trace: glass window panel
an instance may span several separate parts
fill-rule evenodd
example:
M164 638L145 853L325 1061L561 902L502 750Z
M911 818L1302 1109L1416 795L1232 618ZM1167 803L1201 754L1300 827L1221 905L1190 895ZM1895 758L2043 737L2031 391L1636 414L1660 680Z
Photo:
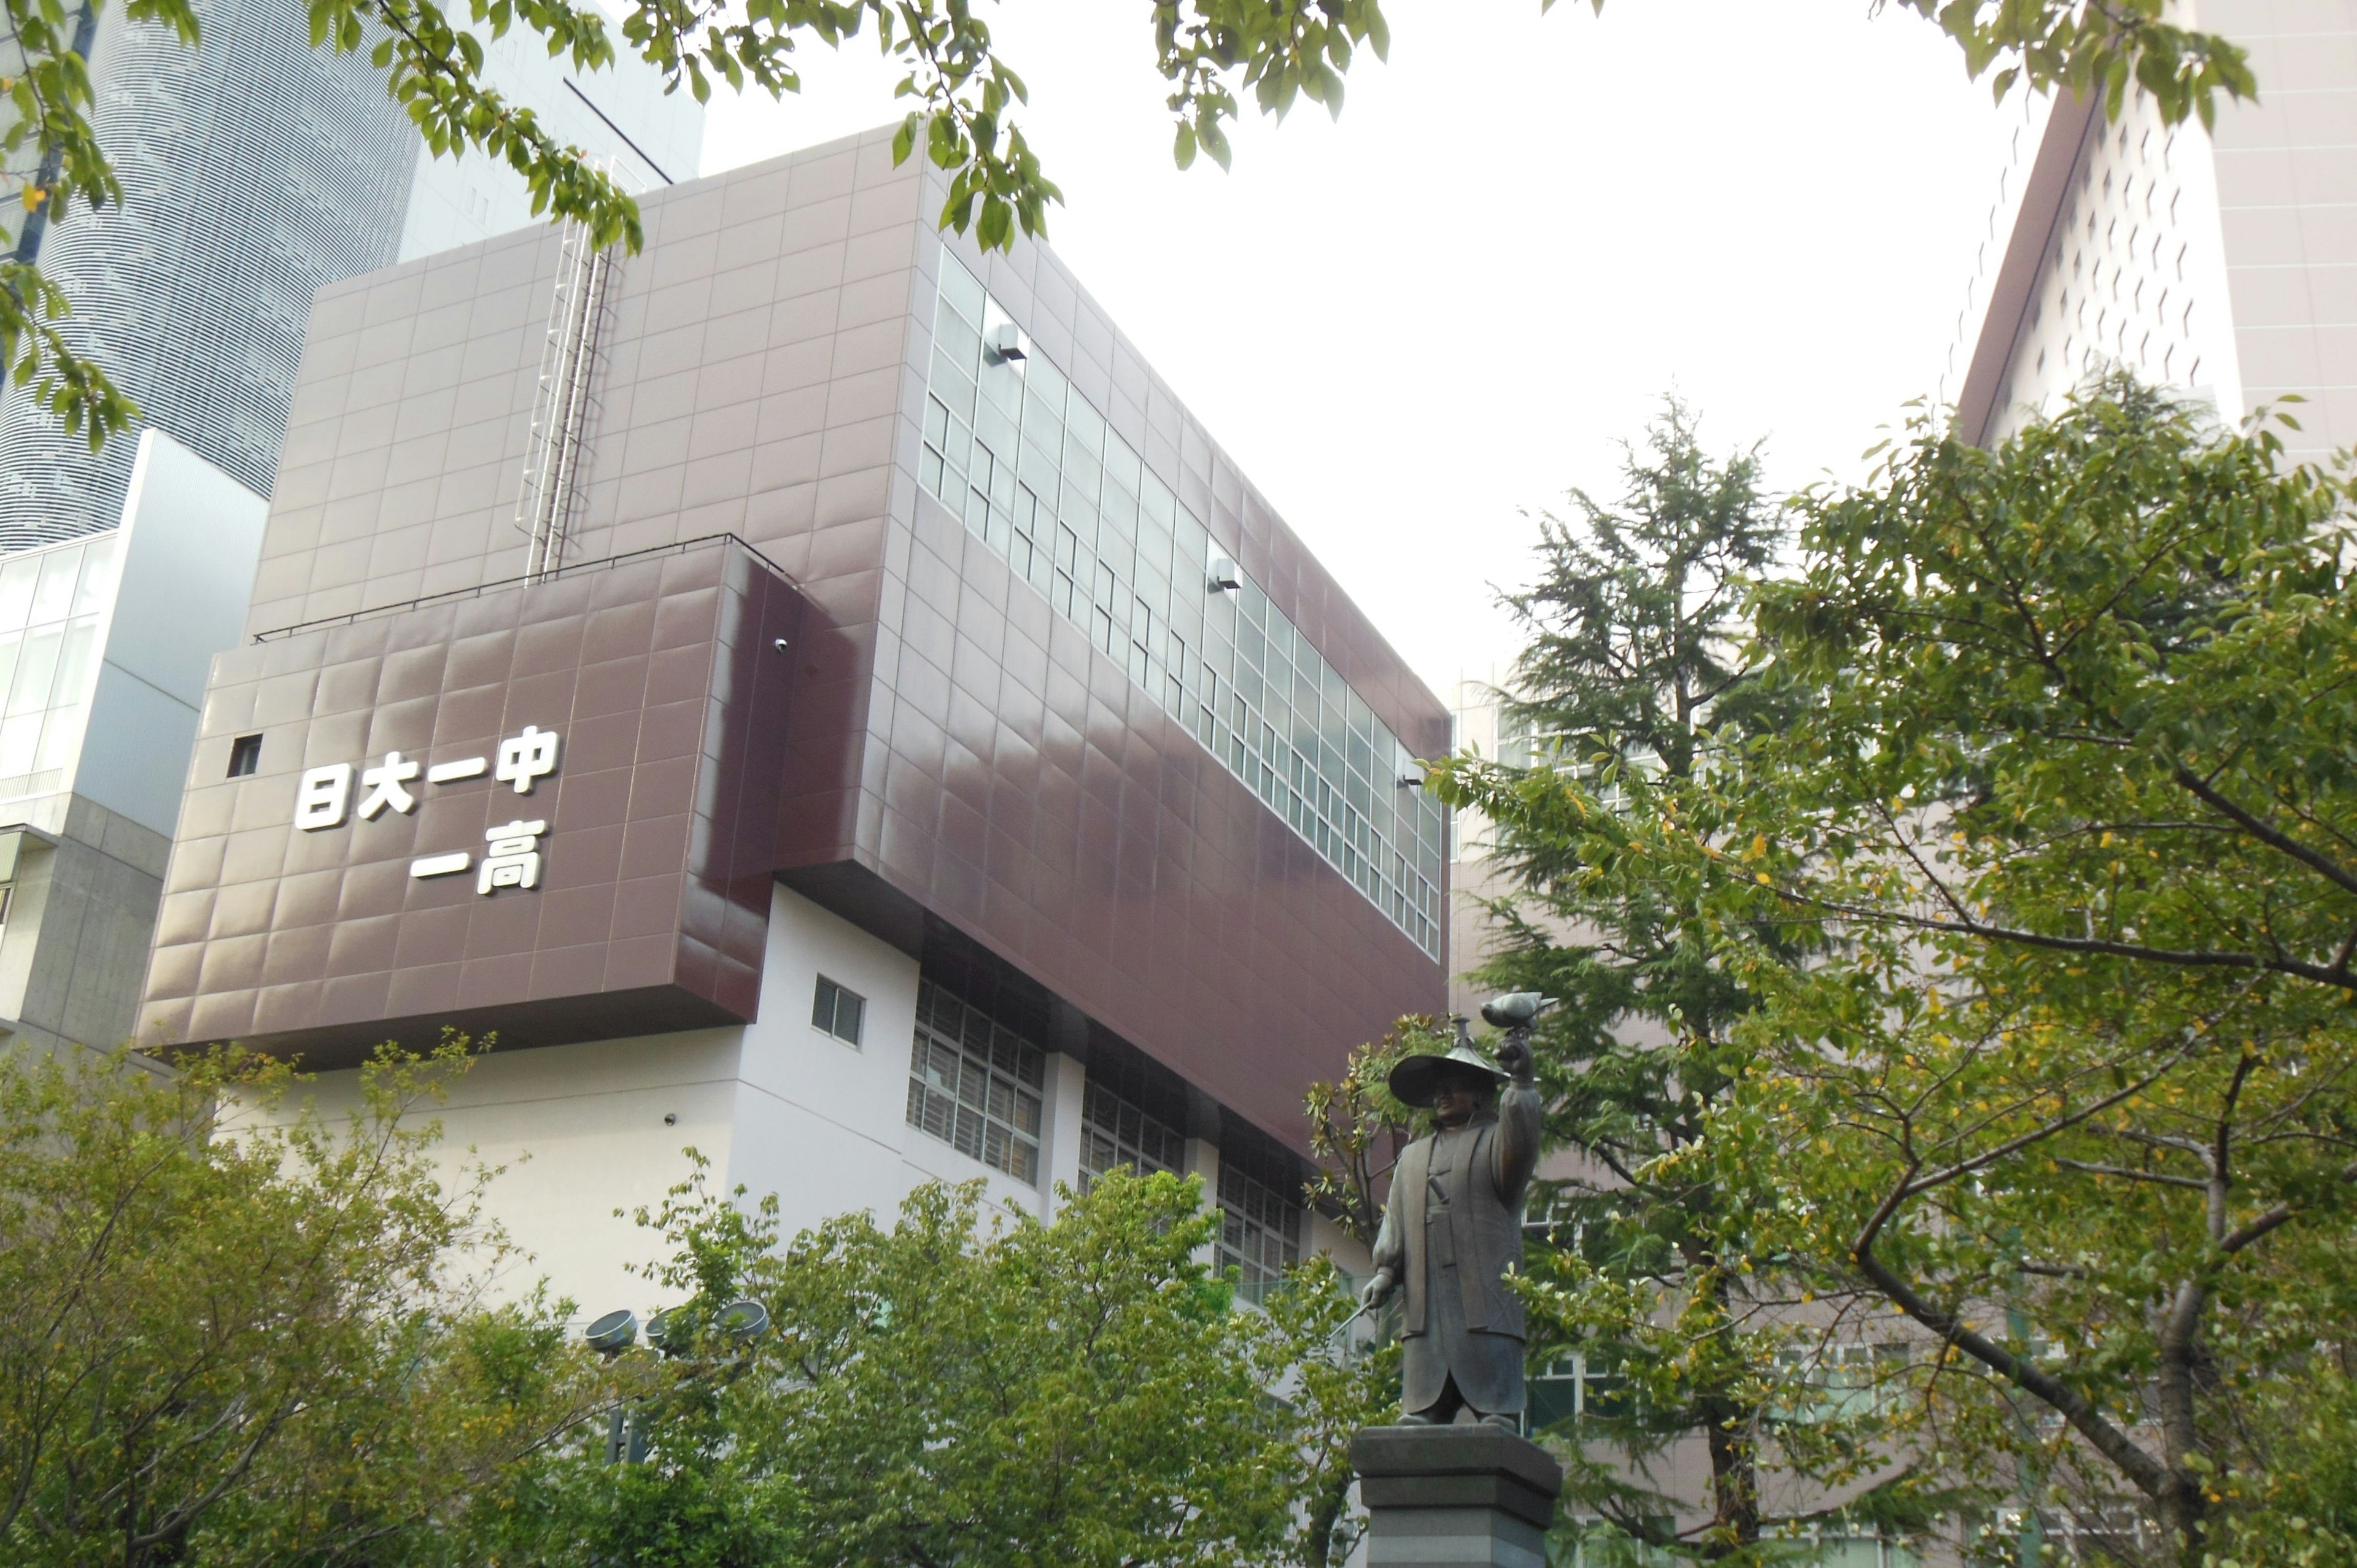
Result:
M1136 535L1137 522L1136 504L1134 498L1115 485L1108 484L1104 489L1100 503L1100 512L1104 524L1125 540L1135 541Z
M1065 421L1070 442L1082 453L1095 458L1102 458L1109 432L1102 416L1083 398L1073 396L1068 400Z
M986 401L977 406L974 429L979 445L988 449L995 458L1011 461L1016 450L1017 432L1014 421L1007 413Z
M11 716L0 724L0 778L15 778L32 772L43 716L39 712Z
M1063 416L1070 395L1069 382L1060 371L1043 357L1036 353L1027 361L1026 371L1028 389L1042 400L1048 409L1060 419Z
M996 365L985 363L978 378L982 399L977 410L991 407L1003 413L1011 427L1020 414L1024 386L1023 378L1015 361L1005 361Z
M1121 436L1108 433L1103 464L1109 484L1122 488L1134 500L1139 491L1142 464L1137 455Z
M33 768L34 772L41 772L64 768L71 760L84 726L85 710L81 705L53 707L46 715Z
M84 548L84 560L73 608L76 615L95 613L105 608L111 596L118 553L118 533L110 533L92 539Z
M974 411L976 387L971 377L952 365L945 355L937 350L931 382L931 393L961 419L972 419Z
M94 642L98 623L96 616L83 616L68 624L50 699L51 705L81 704L86 702L92 675Z
M64 627L54 625L38 628L27 634L7 699L6 713L11 715L38 711L47 708L63 639Z
M1023 422L1025 432L1051 451L1060 451L1062 435L1063 391L1060 379L1039 360L1039 369L1027 371L1023 402Z
M0 629L15 629L27 624L30 612L34 588L40 574L41 559L37 554L11 559L0 567Z
M1142 468L1138 492L1142 515L1167 532L1175 521L1177 507L1175 494L1148 468Z
M43 558L30 612L31 624L62 619L70 613L73 593L83 553L81 547L48 551Z
M985 310L986 293L983 285L956 261L945 255L942 258L941 288L942 298L960 316L978 328Z

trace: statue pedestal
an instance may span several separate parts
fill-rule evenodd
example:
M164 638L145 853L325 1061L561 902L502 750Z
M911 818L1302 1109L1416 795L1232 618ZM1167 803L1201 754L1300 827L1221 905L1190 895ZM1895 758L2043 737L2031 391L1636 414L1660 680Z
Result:
M1392 1426L1363 1429L1352 1442L1351 1459L1361 1483L1361 1498L1371 1516L1367 1545L1369 1568L1544 1568L1544 1541L1562 1484L1561 1466L1541 1447L1518 1435L1488 1426Z

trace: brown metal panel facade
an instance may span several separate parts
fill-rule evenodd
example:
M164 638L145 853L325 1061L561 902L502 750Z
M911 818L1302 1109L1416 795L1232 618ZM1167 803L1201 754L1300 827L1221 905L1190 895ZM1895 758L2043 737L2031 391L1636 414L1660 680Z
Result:
M736 535L791 578L806 618L773 667L791 673L791 696L710 689L708 720L744 741L649 797L648 817L675 823L662 851L608 800L597 826L554 814L539 901L407 876L420 854L488 842L490 798L438 816L307 834L289 825L298 768L410 747L439 759L441 713L467 710L465 745L493 744L544 710L514 694L533 680L584 702L586 653L551 654L547 670L457 671L468 638L571 639L590 616L669 601L639 566L382 618L381 607L522 574L525 546L508 521L527 451L556 240L518 235L324 290L316 309L249 631L361 614L352 626L263 640L220 661L195 765L146 1010L149 1041L246 1037L317 1051L442 1017L534 1044L744 1017L761 940L737 880L749 815L766 811L768 873L912 953L945 925L1256 1125L1298 1147L1300 1089L1404 1013L1443 1007L1443 968L1075 626L917 484L937 283L945 252L980 277L1277 607L1415 756L1448 748L1448 714L1044 247L993 258L932 229L937 176L890 161L888 135L869 135L647 197L645 252L620 261L571 562L587 564L714 533ZM717 770L738 786L728 874L701 836L726 824L683 804ZM564 846L596 832L633 860L559 889ZM264 732L264 773L221 780L231 738ZM670 750L612 763L664 779Z
M742 1022L754 1013L769 908L770 848L788 703L799 595L752 553L725 537L564 575L264 639L218 659L167 884L141 1035L152 1043L247 1039L337 1066L388 1038L430 1045L446 1025L524 1046ZM224 777L238 738L259 736L259 765L248 776Z

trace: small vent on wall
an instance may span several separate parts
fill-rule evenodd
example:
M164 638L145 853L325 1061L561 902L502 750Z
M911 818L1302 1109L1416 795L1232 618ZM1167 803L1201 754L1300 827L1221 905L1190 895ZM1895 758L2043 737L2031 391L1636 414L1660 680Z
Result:
M610 252L593 247L587 229L576 221L563 226L561 248L532 429L515 519L516 527L530 540L525 575L537 580L562 566L587 454L587 439L597 412L597 391L613 267Z

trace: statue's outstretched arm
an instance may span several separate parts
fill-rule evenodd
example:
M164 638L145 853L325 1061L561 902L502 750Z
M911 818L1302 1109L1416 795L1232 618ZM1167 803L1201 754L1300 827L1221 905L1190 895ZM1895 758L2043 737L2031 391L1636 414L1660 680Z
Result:
M1519 1202L1534 1174L1538 1161L1542 1132L1542 1106L1536 1091L1528 1040L1511 1034L1498 1058L1512 1075L1500 1098L1498 1136L1493 1140L1492 1174L1499 1197L1510 1207Z

